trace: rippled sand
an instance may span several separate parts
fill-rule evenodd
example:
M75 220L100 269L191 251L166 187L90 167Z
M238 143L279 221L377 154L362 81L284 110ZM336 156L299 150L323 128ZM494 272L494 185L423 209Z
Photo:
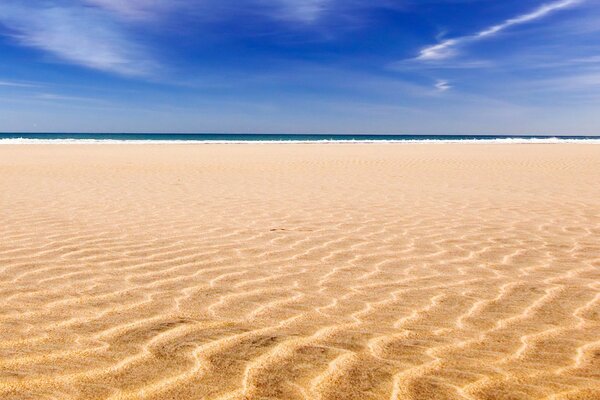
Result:
M248 145L100 145L0 146L0 399L600 399L600 145Z

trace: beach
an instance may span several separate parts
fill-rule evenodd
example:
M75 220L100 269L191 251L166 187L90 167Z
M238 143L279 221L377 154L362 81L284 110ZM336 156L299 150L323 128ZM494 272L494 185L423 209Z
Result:
M16 399L308 399L323 400L346 399L473 399L600 399L600 146L591 144L114 144L0 145L0 399Z

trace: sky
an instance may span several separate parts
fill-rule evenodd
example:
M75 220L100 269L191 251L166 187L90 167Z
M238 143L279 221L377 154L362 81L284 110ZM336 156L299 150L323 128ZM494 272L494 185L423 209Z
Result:
M0 132L95 132L421 134L507 134L600 135L600 0L0 0Z

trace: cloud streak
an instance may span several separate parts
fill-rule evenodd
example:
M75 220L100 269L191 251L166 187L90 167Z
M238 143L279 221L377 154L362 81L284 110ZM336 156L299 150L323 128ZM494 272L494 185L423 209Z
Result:
M132 30L151 26L159 20L167 20L168 16L181 15L186 18L193 18L200 23L206 18L228 19L230 15L238 15L239 10L260 14L269 19L290 21L294 23L309 24L315 23L334 0L242 0L235 6L222 4L215 0L65 0L43 1L0 0L0 25L8 28L8 35L15 44L40 50L60 61L106 72L132 76L150 76L158 67L158 63L152 60L143 46L139 45L143 38L132 35Z
M156 19L160 16L183 7L183 3L179 0L82 0L84 4L99 8L107 11L123 19L143 21ZM196 2L191 0L186 3L193 6Z
M446 80L437 80L437 81L434 86L440 92L444 92L450 90L452 87L448 81Z
M585 0L560 0L545 4L533 11L513 18L508 19L501 23L487 28L472 35L464 36L445 40L437 44L423 48L416 59L420 61L437 61L451 58L457 55L459 46L489 38L494 36L512 27L534 21L545 17L554 12L576 5Z
M92 8L55 5L47 8L38 3L24 5L14 2L0 4L0 23L9 29L9 35L17 44L43 51L62 61L98 70L125 75L144 75L149 73L153 64L144 53L142 49L134 43L122 29L99 10Z
M212 18L226 18L228 13L235 14L241 10L253 13L262 14L268 18L306 23L316 22L335 0L240 0L234 5L224 4L218 0L83 0L79 0L85 4L105 10L117 16L121 19L143 21L158 19L168 14L181 12L201 18L207 18L207 14Z
M326 9L330 2L330 0L277 0L279 3L280 15L286 19L290 19L310 23L316 21Z
M23 88L33 88L38 86L33 84L28 83L16 82L12 81L0 80L0 87L4 87Z

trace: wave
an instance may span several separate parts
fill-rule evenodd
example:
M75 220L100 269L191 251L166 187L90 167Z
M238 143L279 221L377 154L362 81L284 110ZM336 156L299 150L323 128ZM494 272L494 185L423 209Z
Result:
M20 138L0 138L0 145L32 145L75 144L79 145L100 144L198 144L416 144L420 143L435 144L454 143L459 144L563 144L567 143L582 144L600 144L600 138L588 138L548 137L542 138L538 137L532 138L515 137L497 138L458 138L450 139L446 138L434 139L429 137L420 139L411 138L385 139L339 139L311 139L303 140L285 139L263 140L259 139L235 140L215 140L211 139L203 140L195 140L143 139L108 139L52 138L44 139L24 137Z

